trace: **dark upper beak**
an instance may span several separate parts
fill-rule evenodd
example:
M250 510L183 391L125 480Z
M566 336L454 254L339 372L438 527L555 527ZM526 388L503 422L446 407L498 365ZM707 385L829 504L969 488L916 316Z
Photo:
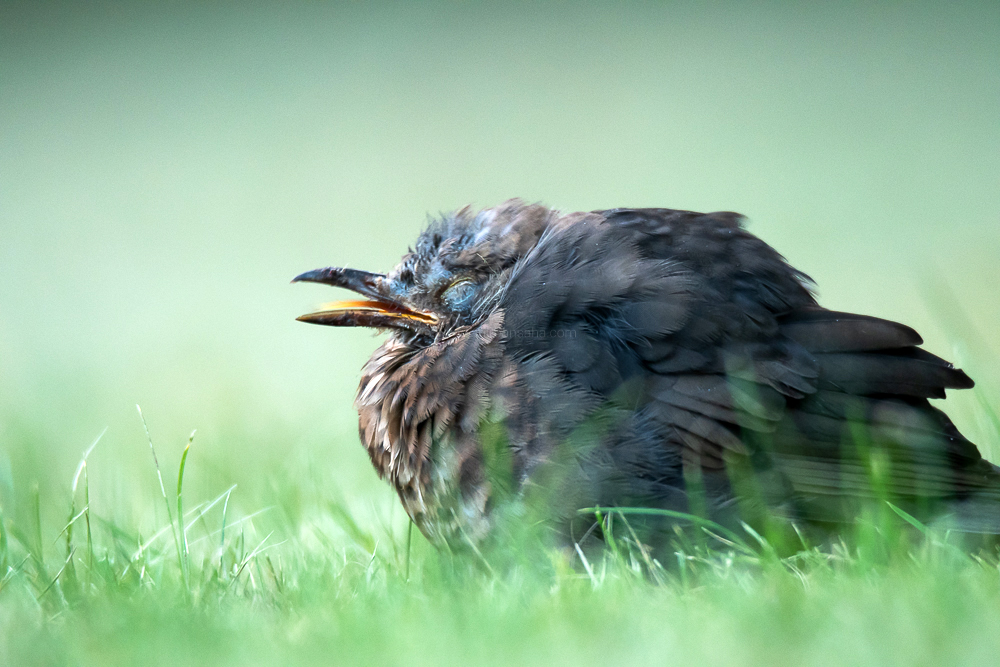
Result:
M363 326L379 328L397 328L422 333L432 333L438 318L434 314L412 309L389 295L384 275L336 267L328 267L307 272L295 277L292 282L314 282L348 289L369 298L364 300L341 301L328 304L317 311L298 317L299 321L332 326Z
M358 270L334 267L328 267L303 273L295 277L291 282L314 282L348 289L362 295L377 299L383 298L383 294L379 288L384 282L385 276L381 274L376 274Z

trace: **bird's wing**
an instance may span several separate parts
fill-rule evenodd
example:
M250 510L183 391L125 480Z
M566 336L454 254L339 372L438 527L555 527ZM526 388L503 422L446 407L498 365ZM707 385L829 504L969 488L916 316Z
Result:
M870 495L881 489L894 495L947 497L996 485L994 471L944 414L929 405L927 398L943 397L945 389L973 386L965 373L917 347L922 341L912 329L887 320L820 309L810 293L808 277L789 266L771 247L742 228L738 214L706 214L658 209L618 209L590 214L574 214L553 223L511 276L504 301L508 330L522 337L515 341L522 355L545 355L558 361L572 382L609 399L628 386L637 407L662 429L663 446L678 449L686 461L695 461L706 469L724 470L733 456L751 458L755 467L776 470L796 495L811 498L825 494ZM886 475L873 470L873 461L884 464Z

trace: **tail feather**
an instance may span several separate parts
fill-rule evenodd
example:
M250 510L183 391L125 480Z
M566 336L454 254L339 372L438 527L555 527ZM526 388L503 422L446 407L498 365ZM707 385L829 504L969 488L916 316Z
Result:
M817 391L787 401L787 413L772 433L755 434L764 447L770 447L771 458L804 500L803 506L825 508L838 496L876 499L887 493L904 507L934 507L933 511L920 517L933 517L933 525L966 532L1000 534L1000 468L982 459L979 449L962 435L947 416L928 402L929 398L944 398L946 390L970 388L975 384L965 373L943 359L917 347L923 342L915 330L894 322L866 316L828 311L818 307L803 309L782 317L779 324L782 334L810 352L818 367Z
M916 346L922 344L922 339L914 329L898 323L868 316L832 311L819 308L810 308L797 311L783 318L781 328L783 334L814 353L852 352L882 350Z
M820 386L856 395L889 394L930 398L945 398L945 388L969 388L974 385L965 373L944 362L940 363L898 355L882 354L875 352L858 353L829 353L816 355L821 371Z

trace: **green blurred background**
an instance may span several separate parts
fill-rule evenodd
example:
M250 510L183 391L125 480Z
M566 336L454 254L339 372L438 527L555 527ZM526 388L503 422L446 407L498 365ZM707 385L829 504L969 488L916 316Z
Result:
M89 466L94 510L124 518L146 511L159 492L135 403L142 404L164 468L174 467L189 431L198 428L188 474L196 494L209 495L239 482L235 499L248 512L311 484L361 506L393 508L392 494L377 481L357 440L352 400L361 365L379 341L368 333L306 326L293 318L335 295L320 286L288 284L301 271L333 264L382 271L392 266L432 213L519 196L571 211L635 205L743 212L752 219L751 228L817 281L824 305L905 321L922 332L931 350L960 362L988 389L999 368L990 353L1000 341L1000 2L973 3L549 3L541 4L401 3L2 3L0 21L0 502L7 512L22 513L26 489L39 483L44 512L64 513L76 460L97 434L109 427ZM954 418L973 439L982 432L973 397L949 400Z

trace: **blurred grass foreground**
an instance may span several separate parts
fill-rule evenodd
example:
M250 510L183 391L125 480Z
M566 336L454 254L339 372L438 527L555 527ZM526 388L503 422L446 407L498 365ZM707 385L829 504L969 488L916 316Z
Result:
M289 287L292 276L323 265L388 270L411 243L429 213L520 197L570 211L642 205L743 212L755 232L816 280L824 306L902 321L923 334L929 350L961 365L979 383L942 406L989 460L1000 461L998 398L1000 212L1000 3L536 3L510 6L449 3L277 3L242 6L198 3L26 2L0 1L0 665L206 664L480 664L931 665L996 664L1000 658L1000 578L995 553L965 553L897 516L861 522L845 542L778 556L764 540L680 542L669 563L647 563L622 532L618 550L588 558L558 551L535 558L457 559L435 552L408 523L391 490L377 480L358 441L352 401L360 366L378 342L365 332L304 327L293 320L329 295L324 290Z
M5 665L227 664L633 664L662 663L731 665L922 664L995 664L1000 644L1000 570L995 552L965 553L903 513L863 519L844 541L780 557L766 540L750 532L746 539L702 525L699 539L676 542L673 563L654 562L624 529L626 514L604 531L610 549L603 554L548 552L546 559L513 541L505 553L455 557L433 550L418 533L395 521L361 523L342 505L313 488L312 512L292 516L287 507L263 507L249 514L233 510L234 486L204 498L192 497L183 486L188 454L196 444L193 433L183 449L177 472L162 470L150 439L149 482L163 501L160 512L138 512L162 519L145 532L135 524L113 521L91 504L89 456L100 446L100 437L84 453L67 487L61 530L43 524L37 488L17 500L30 506L27 519L0 518L0 657ZM274 475L278 489L302 489L302 479Z

